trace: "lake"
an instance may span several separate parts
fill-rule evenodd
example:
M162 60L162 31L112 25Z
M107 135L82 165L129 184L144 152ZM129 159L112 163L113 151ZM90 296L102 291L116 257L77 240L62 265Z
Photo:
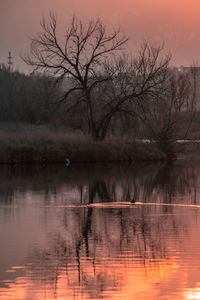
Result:
M150 299L171 299L175 300L200 299L200 161L191 162L177 161L173 166L164 163L127 165L121 164L94 165L48 166L0 167L0 300L4 300L81 299Z

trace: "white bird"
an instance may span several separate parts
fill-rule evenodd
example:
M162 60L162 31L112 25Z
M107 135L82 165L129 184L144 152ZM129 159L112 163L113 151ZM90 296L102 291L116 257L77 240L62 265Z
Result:
M66 166L69 166L70 164L70 159L67 157L65 161L66 162Z

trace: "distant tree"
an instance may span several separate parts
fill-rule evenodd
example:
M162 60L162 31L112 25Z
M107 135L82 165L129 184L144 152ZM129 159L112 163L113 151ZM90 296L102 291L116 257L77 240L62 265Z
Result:
M181 147L177 147L177 140L182 140L188 138L191 132L197 111L198 98L197 87L197 68L192 67L187 69L186 73L172 70L168 70L168 75L167 75L162 94L158 95L158 97L151 97L148 102L148 105L141 104L140 112L138 114L142 122L143 129L147 137L156 141L158 146L166 155L170 159L176 158L176 153L182 150Z
M77 108L80 102L85 112L89 130L94 139L104 139L107 133L113 117L120 111L125 111L128 103L134 100L141 101L147 96L162 92L162 85L165 80L167 70L170 56L161 57L162 46L152 47L147 42L142 45L141 50L135 59L125 55L120 55L120 52L124 50L128 39L120 33L120 28L109 33L104 24L98 19L85 24L74 16L71 23L66 32L64 38L60 38L57 32L57 20L54 14L51 12L48 21L44 19L41 23L41 32L31 39L30 54L24 57L25 62L36 69L44 72L48 72L56 76L58 82L64 82L67 87L62 98L57 102L62 103L67 100L72 99L74 101L68 101L68 110ZM101 89L101 95L96 95ZM75 97L71 96L75 93ZM78 92L79 97L76 96Z

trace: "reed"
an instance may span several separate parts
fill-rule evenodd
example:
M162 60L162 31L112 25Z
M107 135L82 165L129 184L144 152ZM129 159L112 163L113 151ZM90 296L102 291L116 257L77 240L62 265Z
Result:
M10 163L14 164L29 163L65 163L67 157L72 162L111 162L124 161L147 160L160 160L165 159L165 155L155 147L157 145L149 144L142 144L134 143L132 140L124 138L117 138L111 137L103 141L94 141L88 136L77 134L58 132L52 132L49 131L45 132L0 132L0 163Z

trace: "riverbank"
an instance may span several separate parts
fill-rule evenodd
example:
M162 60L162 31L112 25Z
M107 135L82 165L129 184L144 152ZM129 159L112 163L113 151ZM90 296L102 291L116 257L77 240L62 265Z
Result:
M137 161L151 161L166 160L166 155L158 149L155 144L145 143L135 143L131 140L123 138L110 138L101 142L93 141L90 137L79 134L73 134L61 132L24 132L26 133L18 132L0 132L0 164L19 164L40 163L44 164L51 163L66 163L66 159L68 159L72 162L77 163L81 162L88 163L102 162Z

